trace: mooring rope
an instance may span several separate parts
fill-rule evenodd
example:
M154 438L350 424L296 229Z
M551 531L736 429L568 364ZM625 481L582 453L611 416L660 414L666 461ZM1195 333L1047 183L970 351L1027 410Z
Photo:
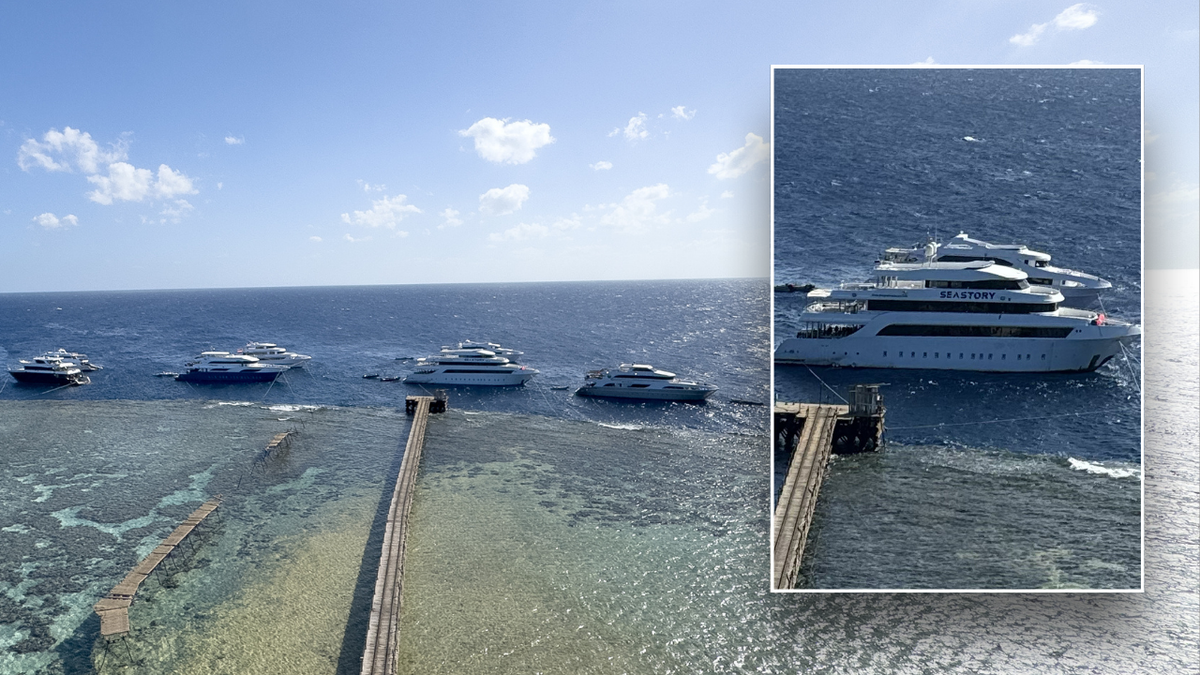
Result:
M849 401L843 397L835 390L831 387L814 372L811 368L807 368L810 373L823 385L839 399L848 405L849 405Z

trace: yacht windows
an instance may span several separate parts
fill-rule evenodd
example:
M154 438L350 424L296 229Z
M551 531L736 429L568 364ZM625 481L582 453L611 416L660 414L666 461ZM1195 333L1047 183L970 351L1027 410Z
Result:
M1028 279L1029 283L1039 285L1053 285L1052 279L1048 278L1034 278L1032 277Z
M950 288L1004 290L1017 290L1029 288L1029 282L1023 279L990 279L969 281L932 279L925 281L925 288Z
M801 330L797 332L796 338L839 338L848 336L858 331L863 326L859 324L837 324L817 322L806 322Z
M869 299L867 310L880 311L946 312L1000 314L1023 314L1049 312L1057 310L1057 303L964 302L938 301L891 300Z
M879 329L877 336L918 336L941 337L989 337L1012 338L1066 338L1072 331L1072 327L1021 326L937 325L903 324L892 324Z
M938 262L967 262L986 261L1005 266L1011 267L1012 263L1006 260L995 258L975 256L955 255L943 255L938 258Z

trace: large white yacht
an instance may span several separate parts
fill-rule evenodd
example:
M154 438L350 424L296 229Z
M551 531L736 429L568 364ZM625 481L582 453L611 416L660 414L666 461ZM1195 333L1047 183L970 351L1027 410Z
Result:
M311 356L290 352L274 343L260 342L250 342L244 348L240 349L238 353L255 357L266 364L285 365L291 368L302 367L306 361L311 360Z
M645 364L622 364L616 369L604 369L588 372L585 377L585 384L575 392L580 396L650 400L689 401L703 401L717 390L717 386L681 380L674 373L657 369Z
M522 351L503 347L497 343L485 341L481 341L465 340L457 344L457 347L443 346L442 350L459 349L484 349L492 352L497 356L506 358L513 363L517 363L524 354Z
M1021 244L994 244L971 238L965 233L960 233L943 245L932 241L922 246L889 248L885 251L883 262L916 263L924 261L928 255L929 247L933 247L934 260L938 262L958 262L989 261L1025 272L1031 285L1051 287L1063 294L1064 300L1061 304L1072 307L1087 308L1095 304L1101 292L1111 288L1111 283L1094 275L1050 265L1051 256L1046 253L1032 250Z
M75 363L81 371L95 371L103 369L103 366L91 363L86 354L71 352L67 352L63 347L55 351L46 352L43 356L50 357L57 357L65 361L69 361Z
M451 349L443 348L439 354L418 359L414 365L414 371L403 380L407 384L435 384L481 386L521 386L540 371L516 364L490 350L473 348L463 349Z
M845 284L835 289L816 289L807 295L811 302L800 317L799 331L776 347L775 363L852 367L911 368L1009 372L1093 371L1121 351L1121 343L1141 334L1141 327L1086 310L1062 307L1063 295L1053 287L1030 284L1023 270L984 261L951 263L880 263L873 282Z
M68 360L56 354L51 353L35 357L30 360L19 360L19 365L15 367L9 366L9 373L19 382L27 384L71 385L78 385L90 383L90 379L83 374L78 364Z
M273 381L291 366L284 364L269 364L262 362L256 357L244 354L233 354L222 351L206 351L185 364L185 370L176 377L178 381L208 383L229 383L268 382Z

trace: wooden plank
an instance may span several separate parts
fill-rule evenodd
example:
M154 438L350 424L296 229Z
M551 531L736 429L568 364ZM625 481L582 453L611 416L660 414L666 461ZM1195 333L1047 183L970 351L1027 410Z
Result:
M776 404L776 411L805 418L806 422L798 440L774 514L773 531L774 535L772 581L774 588L791 588L803 557L805 543L827 464L831 453L835 427L839 416L848 413L848 406L840 406L813 404Z

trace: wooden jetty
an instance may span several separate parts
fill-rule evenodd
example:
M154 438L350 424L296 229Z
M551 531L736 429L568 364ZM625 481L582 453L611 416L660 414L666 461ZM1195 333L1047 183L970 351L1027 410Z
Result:
M858 385L852 391L852 399L848 405L836 405L776 402L773 415L774 429L774 453L791 453L785 482L774 510L772 587L777 590L794 588L818 497L831 453L848 453L878 450L882 444L884 409L878 390L879 385Z
M102 599L93 606L101 621L101 636L108 638L120 637L130 632L128 610L140 585L185 539L206 518L220 506L221 498L218 494L198 508L148 555L119 583Z
M408 396L406 400L406 412L414 416L388 513L361 671L362 675L393 675L396 667L396 655L399 637L397 633L402 594L403 565L408 521L428 417L431 412L443 412L446 408L445 397L421 396Z

